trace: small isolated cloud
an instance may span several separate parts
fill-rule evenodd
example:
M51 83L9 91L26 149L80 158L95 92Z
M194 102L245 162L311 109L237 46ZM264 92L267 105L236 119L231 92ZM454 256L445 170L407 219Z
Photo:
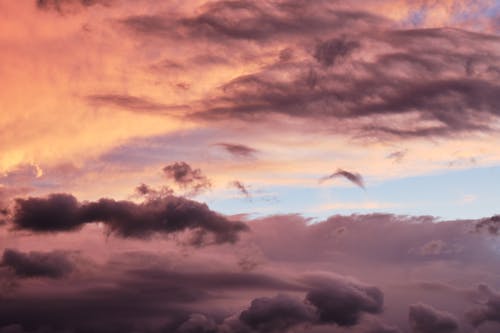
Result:
M319 183L322 183L328 180L335 178L342 177L348 180L359 187L365 189L364 181L362 176L360 175L362 174L350 172L342 169L336 169L338 170L334 173L324 177L320 178Z
M254 155L259 151L249 146L248 146L240 144L226 143L216 143L215 145L221 147L227 151L227 152L236 157L254 157Z
M400 163L405 157L407 155L408 151L407 149L403 150L400 150L392 152L386 156L387 159L391 159L392 160L396 163Z
M247 198L251 199L251 196L246 186L241 182L237 180L230 182L230 186L238 190L241 194Z
M209 179L204 175L200 169L193 169L188 163L184 162L175 162L175 163L165 166L162 170L167 179L172 181L181 188L188 191L186 195L190 196L194 196L199 194L211 188L211 183Z

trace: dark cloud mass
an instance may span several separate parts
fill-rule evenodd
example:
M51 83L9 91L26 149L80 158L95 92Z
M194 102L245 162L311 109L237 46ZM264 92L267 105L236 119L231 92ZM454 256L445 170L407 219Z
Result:
M253 329L259 332L270 332L283 331L295 325L305 323L313 323L316 319L315 308L297 299L283 295L279 295L272 298L260 298L252 300L250 307L239 315L239 320Z
M476 170L469 175L494 174L498 156L493 153L500 127L500 46L498 6L489 0L313 0L213 0L207 1L99 0L0 0L0 72L6 84L1 85L0 161L0 333L500 333L500 215L476 219L443 220L434 216L413 216L377 213L323 216L332 206L323 201L339 199L343 191L318 191L302 182L319 164L332 163L318 183L339 181L365 189L364 174L388 181L371 193L359 191L341 201L349 212L351 203L389 201L399 189L402 197L387 203L396 212L429 210L471 216L490 207L496 191L484 191L482 182L468 181L472 188L453 188L426 196L403 177L437 171L441 167L463 168L489 166L489 170ZM162 184L148 185L129 178L161 164ZM225 181L208 196L209 205L189 199L213 189L210 177ZM231 193L248 199L240 212ZM467 189L459 208L456 198L439 200ZM279 206L264 198L284 193ZM138 184L132 195L122 190ZM235 215L219 214L218 208Z
M500 323L500 294L490 289L487 285L482 284L478 286L478 291L481 297L479 298L478 305L466 313L466 317L471 323L474 327L478 327L487 322L491 322L491 321Z
M172 180L176 184L182 189L188 190L187 195L196 195L202 192L211 188L211 183L209 179L204 175L200 169L192 169L190 165L185 162L175 162L175 163L168 165L163 168L163 172L167 179Z
M164 36L189 37L195 40L203 39L218 43L229 43L233 41L252 41L267 43L276 38L295 37L306 37L335 29L344 31L346 26L361 28L365 27L369 24L384 24L386 20L370 13L359 11L342 10L336 7L334 2L321 0L317 1L313 5L304 1L294 1L271 2L238 0L230 1L223 0L209 3L201 6L199 13L191 17L178 18L165 15L154 15L132 16L122 21L124 25L136 32L149 35Z
M409 322L413 333L450 333L457 332L459 327L458 321L452 314L438 310L426 304L419 303L417 304L410 305L409 312Z
M79 263L64 280L38 279L44 288L30 285L31 281L21 274L16 274L21 287L0 295L0 332L7 327L26 333L44 329L48 332L104 333L127 332L150 333L293 333L331 333L472 332L475 326L481 333L494 333L496 326L487 331L488 326L498 322L498 294L484 284L476 291L467 289L478 279L476 265L483 267L498 267L498 255L483 234L474 232L475 220L438 222L432 217L408 217L383 214L334 216L325 221L309 224L307 219L296 216L271 217L247 222L252 232L243 234L239 248L225 246L208 248L179 256L179 261L160 252L165 243L142 242L141 248L152 252L135 257L129 252L120 253L98 269L89 270L88 263ZM121 207L121 202L103 200L94 202L78 202L76 215L91 220L98 215L109 228L124 228L113 232L128 234L138 232L126 222L124 227L118 227L114 217L127 218L129 213ZM54 252L20 252L14 249L15 259L7 267L5 257L0 272L0 283L3 269L14 271L14 266L34 268L39 277L61 276L46 272L61 266ZM261 264L250 272L236 272L241 249L260 256ZM423 257L419 251L430 243L445 244L430 256ZM147 225L151 223L143 211L147 206L136 205L137 218ZM453 248L457 243L462 247L460 251L444 252L446 246ZM347 274L364 278L368 283L360 282ZM64 282L73 287L65 289L58 284ZM496 284L496 276L491 276L489 281ZM464 322L459 318L467 310ZM164 232L151 225L153 231ZM93 249L85 248L86 253L92 253ZM434 304L439 310L425 304ZM96 249L99 258L102 250Z
M423 29L397 29L382 18L365 12L340 10L336 2L320 1L316 2L292 1L273 2L219 1L202 7L200 14L195 17L177 21L164 17L141 18L140 29L133 23L140 18L130 18L126 24L144 33L165 35L170 31L183 31L178 35L196 40L207 39L220 46L223 53L225 44L254 42L264 46L271 40L298 47L309 56L297 60L289 58L285 64L280 58L275 63L233 79L225 84L208 99L204 101L202 109L194 113L194 117L209 120L265 121L277 114L323 122L323 126L345 134L384 138L404 138L434 136L448 136L462 133L495 130L492 120L499 118L497 96L500 90L498 79L498 36L445 28Z
M36 232L48 232L69 231L77 229L88 223L101 222L106 225L110 233L123 237L147 237L155 233L168 234L186 230L195 230L198 236L192 239L193 244L201 245L207 236L212 235L215 243L233 242L237 240L239 232L246 230L246 226L242 223L229 221L224 217L212 211L206 205L185 198L170 196L154 198L139 204L129 201L116 201L112 199L103 199L93 202L78 202L74 196L67 194L53 194L45 198L16 199L16 207L12 219L12 223L16 229L29 230Z
M73 271L74 266L65 253L59 252L33 252L25 253L10 249L6 249L5 248L0 266L7 267L13 271L15 275L24 278L29 278L44 277L56 279L61 278Z
M341 326L351 326L357 324L362 313L381 313L383 305L383 294L380 289L372 286L367 286L349 281L345 281L341 279L326 279L322 277L313 277L309 280L318 286L307 293L306 299L317 308L320 321L327 323L334 323Z
M483 219L478 222L477 223L475 227L476 231L479 231L486 230L489 234L497 236L499 234L500 226L500 215L496 215L489 218L487 218Z
M355 173L347 171L342 169L338 169L336 172L330 175L323 177L319 180L320 184L328 180L339 177L342 177L348 180L354 184L364 189L365 188L364 181L362 177L359 173Z

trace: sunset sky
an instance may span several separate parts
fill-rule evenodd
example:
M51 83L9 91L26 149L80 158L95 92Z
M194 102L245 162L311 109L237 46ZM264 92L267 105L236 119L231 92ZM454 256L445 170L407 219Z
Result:
M0 0L0 333L393 333L500 332L500 90L500 1L487 0Z

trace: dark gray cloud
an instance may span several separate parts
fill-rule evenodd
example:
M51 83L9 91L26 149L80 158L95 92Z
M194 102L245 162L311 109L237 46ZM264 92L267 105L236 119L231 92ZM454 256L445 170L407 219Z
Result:
M339 177L342 177L348 180L354 184L364 189L365 189L364 181L362 177L359 173L355 173L351 172L341 169L336 169L338 170L334 173L330 175L322 177L318 182L322 183L328 180Z
M54 251L52 252L33 252L25 253L12 249L5 249L3 255L0 265L8 268L17 276L23 278L32 278L43 277L57 279L66 276L74 270L74 265L68 257L68 253Z
M80 228L87 223L102 222L107 226L109 232L121 237L148 237L155 233L168 234L186 230L195 231L195 236L191 241L193 245L201 245L212 236L215 243L235 242L238 238L238 233L247 229L244 223L236 222L231 222L223 216L212 211L206 205L181 197L169 196L154 198L138 204L130 201L116 201L112 199L103 199L93 202L78 202L74 196L67 194L53 194L45 198L38 198L16 199L16 206L12 218L13 227L20 230L30 230L34 232L47 232L70 231Z
M57 293L42 290L36 293L8 295L2 298L0 305L0 329L5 326L18 325L21 332L36 332L41 331L51 333L70 331L79 333L152 332L173 332L163 328L184 321L188 316L190 311L183 309L185 305L206 299L207 295L204 291L196 287L189 288L180 281L170 280L157 281L146 276L136 275L130 275L110 281L104 274L100 278L103 282L108 280L108 284L97 285L88 280L89 288L77 282L72 292L64 291Z
M188 190L187 195L189 196L193 196L211 188L211 183L209 179L204 175L200 169L193 169L188 163L184 162L176 162L166 166L162 169L164 174L168 179L172 181L182 189Z
M409 310L409 320L411 329L413 333L450 333L457 332L459 328L459 324L457 318L448 312L440 311L427 304L420 303L416 304L410 305Z
M304 325L328 325L334 327L331 322L324 323L319 320L319 309L306 301L293 296L282 294L272 297L256 297L245 310L238 313L210 311L209 300L224 302L229 292L242 291L260 293L266 290L273 292L305 292L314 287L314 281L310 280L307 286L302 283L291 283L278 278L261 274L255 274L223 272L209 273L201 271L183 272L161 268L131 269L119 274L114 265L109 264L100 272L98 281L88 280L72 281L73 287L56 293L51 292L52 285L36 292L20 293L13 295L3 295L0 305L0 329L17 325L19 332L30 332L45 328L47 332L93 332L97 333L122 332L158 333L162 332L191 333L197 332L214 333L242 333L287 332L289 328ZM358 284L339 278L336 283L340 288L344 284L348 290L344 293L351 293ZM344 298L342 288L328 294L337 301ZM318 287L322 288L331 283L324 280ZM200 312L200 306L207 312Z
M190 315L188 320L184 322L176 329L175 333L217 333L217 326L215 321L211 318L199 313L195 313Z
M321 121L321 125L334 131L357 136L386 138L396 137L405 138L424 136L447 136L469 132L494 130L491 120L499 116L495 95L499 94L498 76L483 67L494 66L500 58L497 52L479 51L494 48L499 41L497 37L470 34L459 30L437 29L427 31L391 30L380 30L380 26L373 26L373 31L379 31L379 34L364 33L348 36L332 32L335 37L317 44L314 51L305 41L302 45L311 55L311 59L292 62L285 66L280 60L273 66L268 66L259 71L234 79L223 86L220 92L214 92L212 99L205 102L206 108L194 115L207 120L217 120L264 121L276 114ZM353 51L363 52L365 45L380 45L379 53L370 58L353 56ZM464 48L453 47L461 40L468 40L470 47ZM467 64L481 64L473 75ZM405 117L395 122L391 120L399 116ZM398 51L384 51L392 48ZM330 66L337 62L340 66ZM434 43L434 39L442 42Z
M159 244L147 243L154 256L133 258L129 253L124 253L101 269L93 270L92 276L69 274L69 281L42 279L43 288L30 286L30 280L18 279L21 287L14 293L2 295L0 306L0 327L18 324L22 333L35 331L41 327L54 328L55 333L65 331L107 333L133 330L140 333L175 332L234 333L289 332L328 333L394 333L399 331L394 325L401 327L405 333L417 321L419 330L437 328L445 332L449 328L442 311L412 306L414 314L408 325L407 306L417 301L427 303L452 313L462 313L475 302L476 306L466 314L471 323L482 328L496 322L496 293L484 287L482 293L472 292L467 288L481 277L489 280L497 284L496 270L486 267L498 267L498 255L487 237L474 231L476 220L439 222L432 217L409 217L381 214L368 215L334 216L326 221L310 224L308 220L299 216L272 217L247 223L253 231L244 235L238 248L226 246L208 248L179 256L178 262L169 255L158 253ZM242 250L259 256L260 264L250 272L237 272L239 255L230 255ZM357 276L370 281L365 284L344 275ZM446 248L454 248L459 244L463 250L447 253ZM419 253L422 249L432 254L426 257ZM60 283L68 283L72 288L61 288ZM471 328L464 322L463 332ZM429 244L438 244L437 250Z
M496 215L489 218L486 218L481 220L476 223L475 227L476 231L480 231L485 230L490 234L497 236L499 234L500 228L500 215Z
M164 113L173 115L175 111L190 109L185 105L168 105L152 101L147 98L123 94L100 94L98 95L90 95L86 97L87 101L92 104L98 106L102 105L116 107L137 112Z
M162 186L158 188L154 188L146 184L143 183L141 184L135 188L135 195L139 197L143 197L147 199L147 200L151 200L157 198L162 198L166 197L171 196L175 193L174 192L173 190L166 186Z
M340 326L353 326L359 322L361 314L366 313L370 313L374 314L382 312L383 308L383 293L379 288L372 286L367 286L360 283L339 278L328 278L320 276L316 277L308 277L308 282L316 286L306 294L306 300L316 307L319 316L319 320L324 323L334 323Z
M336 1L316 1L290 0L274 2L237 1L214 1L200 7L193 16L158 14L127 17L120 22L142 40L157 36L160 41L171 40L197 45L203 43L211 43L210 58L227 60L227 56L237 49L242 51L230 61L254 59L260 63L259 57L268 57L267 53L259 54L254 45L262 47L263 52L276 52L276 62L226 82L195 104L188 118L245 122L252 126L257 122L266 122L278 115L309 120L312 127L359 138L384 139L455 136L475 132L496 130L495 121L499 117L497 97L500 91L498 36L447 28L429 29L398 29L393 22L361 10L347 10ZM267 49L273 45L279 45L280 51Z
M237 157L253 157L258 151L255 149L251 147L240 144L228 143L216 143L215 145L223 148L228 152L233 155Z
M250 307L242 312L239 316L239 320L257 332L280 332L285 331L289 328L298 324L311 323L317 320L314 306L309 305L298 299L284 295L279 295L272 298L267 297L254 299L251 303Z
M182 18L165 15L154 15L132 16L121 21L125 26L140 34L162 37L180 37L198 39L207 39L215 42L248 41L269 42L276 38L304 36L319 34L325 31L340 30L347 30L346 27L365 27L369 24L384 24L386 20L370 13L359 11L339 10L334 2L328 1L317 1L313 4L300 0L295 0L272 3L239 0L229 1L223 1L213 2L203 5L195 16Z
M482 284L478 286L478 291L480 295L477 306L467 312L466 316L469 321L474 327L478 327L487 322L496 322L500 323L500 294L490 289L487 285Z
M336 38L321 42L316 45L314 56L317 61L321 64L325 66L331 66L335 64L338 60L350 55L354 50L360 47L359 42L347 40L344 36L344 38Z

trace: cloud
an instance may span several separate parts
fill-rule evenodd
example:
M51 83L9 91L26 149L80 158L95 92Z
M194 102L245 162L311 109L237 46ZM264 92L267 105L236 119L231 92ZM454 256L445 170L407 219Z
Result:
M405 156L407 155L408 151L407 149L403 150L400 150L392 152L386 156L387 159L391 159L395 161L394 162L398 163L402 161Z
M72 12L79 7L89 7L98 4L109 5L112 0L36 0L36 5L38 9L45 10L54 10L60 13L65 13Z
M431 240L420 247L416 252L424 256L440 256L448 254L451 254L457 251L461 251L459 245L454 248L450 247L447 243L441 240Z
M255 149L241 144L223 143L216 143L215 145L223 148L228 152L234 156L237 157L253 157L258 151Z
M320 63L325 66L331 66L335 64L338 60L350 55L354 50L360 47L360 44L356 41L350 41L345 38L337 38L318 43L315 50L314 56L316 60Z
M160 281L145 275L126 275L121 278L111 279L104 274L99 277L102 282L107 281L108 285L100 285L87 280L88 286L76 281L71 292L67 290L54 293L52 285L35 293L3 297L0 306L0 329L5 326L18 325L22 332L31 332L44 329L48 332L60 332L65 329L77 332L91 332L108 333L121 331L154 332L162 332L165 326L185 320L190 313L182 305L196 302L206 298L206 294L198 288L185 286L181 281L169 280Z
M200 169L192 169L190 165L185 162L175 162L175 163L165 166L162 170L167 179L171 180L175 183L182 189L187 189L188 191L187 196L193 196L211 188L211 183L209 179L204 175Z
M256 331L259 332L270 332L285 331L289 328L298 324L311 323L316 320L315 308L307 304L300 300L284 295L279 295L272 298L257 298L252 301L250 307L239 314L239 320Z
M63 278L74 270L74 265L68 257L66 253L53 251L54 252L33 252L25 253L12 249L5 249L3 255L0 265L9 268L17 276L23 278L34 278L43 277L55 279Z
M431 306L421 303L409 305L409 319L412 332L417 333L450 333L457 332L459 327L458 320L451 314L447 312L437 310Z
M230 185L236 189L247 198L251 198L251 196L247 188L242 182L235 180L230 183Z
M90 95L85 98L93 105L100 106L105 105L117 107L137 112L143 112L174 114L173 112L189 109L189 107L185 105L168 105L152 101L147 98L134 96L123 94L103 94L99 95Z
M489 322L500 322L500 294L490 289L487 285L482 284L478 286L478 291L481 295L483 300L480 300L479 305L469 310L466 314L466 316L469 321L474 327L478 327L484 323Z
M179 333L216 333L216 324L214 320L202 314L191 314L188 320L181 324L181 326L174 332Z
M474 323L494 325L495 299L494 292L472 292L468 287L480 278L496 284L498 269L498 255L489 238L474 232L475 220L437 222L436 218L399 216L384 214L334 216L327 220L314 223L300 216L275 216L246 222L252 232L241 234L237 248L229 244L219 246L180 250L163 238L148 242L118 237L107 242L86 243L89 237L100 237L96 228L83 228L78 235L69 233L54 235L40 233L12 234L12 240L30 247L43 245L58 246L65 244L103 263L93 268L79 262L78 271L82 274L69 274L63 285L60 280L38 279L34 285L30 279L17 278L18 288L1 295L0 310L0 327L17 324L28 333L42 327L64 329L79 332L108 333L133 329L138 332L158 333L162 332L247 333L273 332L322 333L382 333L408 331L408 304L414 304L414 319L420 330L435 327L446 329L444 311L419 307L415 302L432 304L451 313L461 313L475 305L466 318L476 318ZM418 249L435 239L443 240L450 248L458 244L464 249L458 252L422 256L409 250ZM249 271L239 272L238 262L242 253L255 253L259 258L259 266ZM462 322L465 333L473 328ZM79 202L80 207L93 202ZM362 277L365 282L358 281L355 277ZM373 263L377 263L377 270L373 270Z
M315 35L325 30L348 30L343 27L362 27L370 24L380 24L386 22L383 18L364 11L348 10L339 9L335 4L327 1L318 1L314 5L301 1L289 1L281 3L268 3L237 0L239 1L219 1L205 4L201 6L198 13L191 17L178 18L167 15L152 15L130 16L121 22L137 33L168 37L174 36L208 40L217 43L236 41L255 41L263 43L267 43L277 38Z
M381 290L375 287L365 285L351 281L337 278L327 278L319 276L320 277L309 277L308 280L317 286L307 293L306 297L307 301L314 305L317 309L320 321L324 323L334 323L341 326L352 326L358 323L362 313L370 313L374 314L382 312L383 302L383 294Z
M257 70L234 77L205 101L203 110L193 113L193 117L208 120L230 120L244 122L269 122L281 116L310 120L312 126L351 136L385 139L407 139L417 137L444 137L475 132L486 132L496 130L491 120L498 119L495 98L499 90L493 69L498 61L499 54L478 51L490 49L499 41L497 36L456 29L400 29L385 23L383 19L369 19L365 12L344 12L343 19L354 21L343 25L351 28L349 33L335 27L338 13L323 2L310 5L303 2L290 1L264 11L256 4L241 1L236 3L219 2L212 5L216 9L214 13L205 13L190 22L199 29L197 36L207 36L215 42L252 39L266 46L266 39L274 35L286 45L291 43L281 35L293 30L295 25L314 17L317 23L291 36L300 51L300 57L284 63L279 59ZM318 35L313 28L323 24L323 16L331 16L329 22L322 28L330 38L311 45ZM454 43L462 39L470 41L470 47L456 48ZM277 25L273 13L280 13L279 18L288 22ZM240 17L245 19L232 21L229 17ZM311 16L303 18L302 12L309 12ZM269 30L260 36L258 29ZM457 109L465 117L457 117ZM237 35L238 27L245 31ZM295 17L300 11L301 17Z
M135 195L139 197L143 197L147 200L151 200L157 198L163 198L174 195L174 191L168 187L167 186L163 186L159 188L154 188L146 184L143 183L141 184L135 188Z
M476 223L475 227L476 231L486 230L488 233L495 236L499 234L500 226L500 215L496 215L489 218L486 218L481 220Z
M195 235L190 242L194 245L201 245L213 235L213 243L237 242L238 233L247 230L245 224L238 222L231 222L223 216L212 211L206 205L181 197L170 196L154 198L138 204L130 201L116 201L112 199L101 199L97 201L79 203L75 197L69 194L52 194L45 198L32 197L25 199L16 199L16 206L12 218L14 228L20 230L29 230L35 232L53 232L70 231L78 229L89 223L101 222L105 224L109 233L122 237L144 238L156 234L171 234L182 231L189 230L195 231Z
M359 173L353 173L342 169L338 169L336 172L330 175L320 178L319 182L322 183L328 180L339 177L343 177L351 182L356 185L364 189L365 189L364 181L362 177Z

